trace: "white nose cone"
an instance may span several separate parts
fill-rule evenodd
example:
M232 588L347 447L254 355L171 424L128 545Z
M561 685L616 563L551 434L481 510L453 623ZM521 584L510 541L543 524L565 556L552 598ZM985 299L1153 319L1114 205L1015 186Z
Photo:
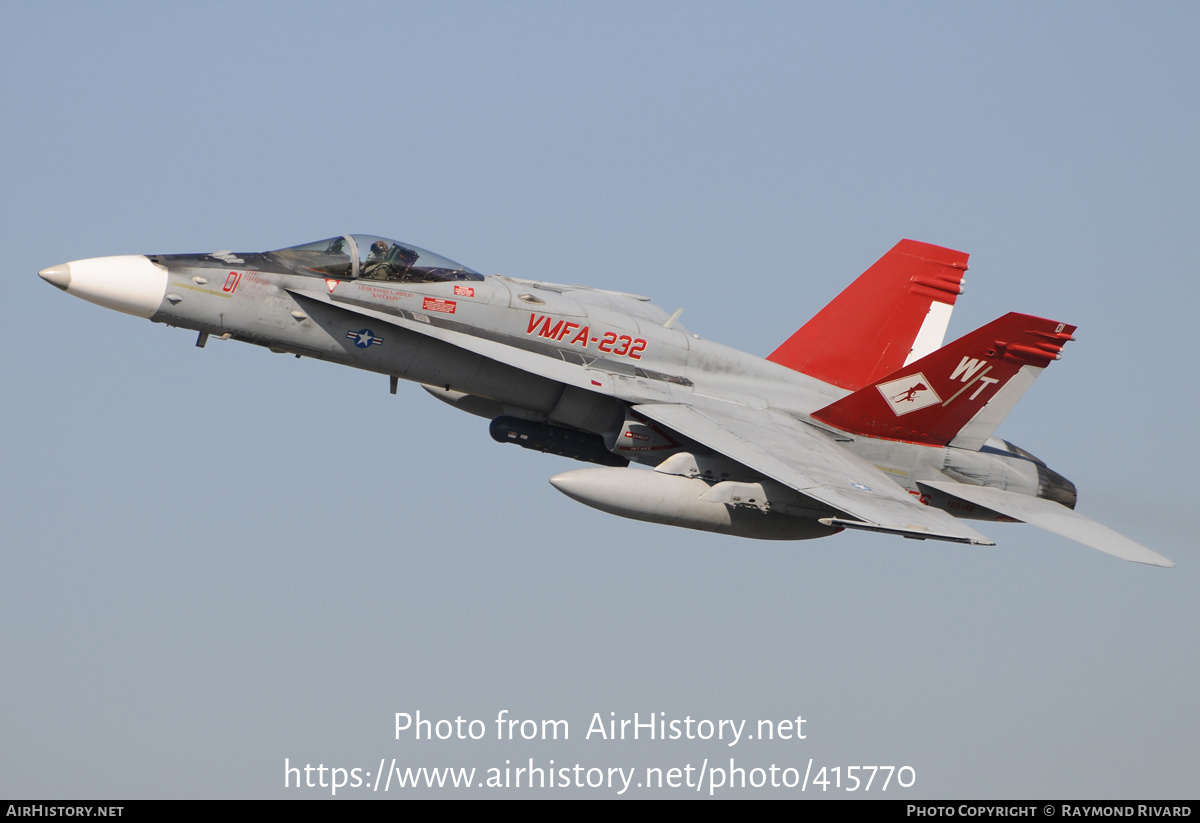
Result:
M78 260L45 269L38 273L43 279L70 294L108 308L146 318L156 313L165 295L167 284L167 272L165 268L152 262L143 255L126 255Z

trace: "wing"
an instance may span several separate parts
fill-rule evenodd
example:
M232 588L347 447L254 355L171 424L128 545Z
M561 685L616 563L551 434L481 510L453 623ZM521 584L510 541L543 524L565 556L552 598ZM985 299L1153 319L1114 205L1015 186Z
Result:
M1054 501L1022 495L996 488L941 481L931 482L921 481L919 485L931 487L950 495L1015 519L1038 527L1125 560L1151 565L1170 568L1176 566L1171 560L1102 525Z
M995 543L943 511L924 506L880 470L837 444L813 427L780 413L713 401L701 407L677 404L639 404L633 408L639 413L804 494L841 514L821 519L826 524L895 534L918 539L935 539L982 545Z

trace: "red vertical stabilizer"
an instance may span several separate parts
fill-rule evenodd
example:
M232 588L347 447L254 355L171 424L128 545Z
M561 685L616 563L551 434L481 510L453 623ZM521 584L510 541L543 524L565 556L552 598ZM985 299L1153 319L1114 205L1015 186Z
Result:
M898 243L766 359L845 389L856 390L908 363L915 344L918 358L940 346L967 267L968 254L938 246L906 239Z
M972 422L962 439L971 441L967 447L978 448L1045 366L1057 358L1077 327L1028 315L1010 313L812 414L815 419L854 434L940 446L948 445Z

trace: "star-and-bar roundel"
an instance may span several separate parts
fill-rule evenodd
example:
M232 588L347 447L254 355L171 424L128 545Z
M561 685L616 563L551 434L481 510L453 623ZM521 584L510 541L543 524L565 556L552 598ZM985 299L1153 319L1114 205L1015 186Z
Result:
M365 328L357 331L347 331L346 338L354 341L356 347L364 349L368 348L372 345L383 345L384 339L375 335L370 329Z

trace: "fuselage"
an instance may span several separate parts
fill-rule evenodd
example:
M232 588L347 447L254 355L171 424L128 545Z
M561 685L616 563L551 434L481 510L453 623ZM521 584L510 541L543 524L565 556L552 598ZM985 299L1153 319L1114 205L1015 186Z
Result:
M695 396L781 412L823 430L926 502L964 518L1006 519L949 497L941 501L916 485L921 481L952 479L1053 499L1073 507L1074 486L1027 453L993 437L980 452L850 435L813 420L811 414L848 394L847 390L691 333L646 298L630 294L478 274L438 257L422 277L375 266L365 249L347 257L354 265L312 265L310 247L298 247L307 257L279 253L135 256L81 260L43 271L43 277L66 291L105 306L199 333L198 345L210 337L246 341L279 352L320 359L423 384L443 400L475 414L573 430L599 437L608 451L630 461L658 466L681 452L703 454L706 450L639 418L629 408L640 403L686 403ZM728 481L761 481L755 473L713 455L715 476ZM379 239L346 235L353 248ZM529 357L538 358L535 372L520 365Z

